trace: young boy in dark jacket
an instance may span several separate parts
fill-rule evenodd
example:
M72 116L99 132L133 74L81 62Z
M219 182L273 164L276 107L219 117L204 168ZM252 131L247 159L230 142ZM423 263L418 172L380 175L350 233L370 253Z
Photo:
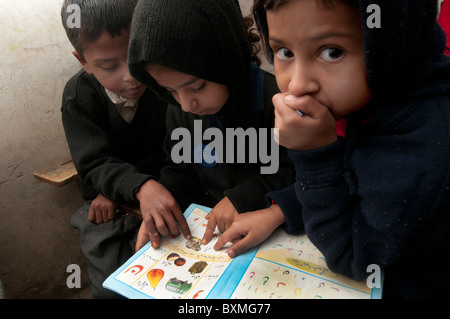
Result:
M290 149L289 153L296 166L296 183L285 190L267 194L273 205L266 209L280 218L273 224L260 218L260 212L240 215L218 241L217 249L227 242L244 237L230 248L231 255L239 254L268 236L268 231L282 224L289 233L304 231L324 256L332 271L360 280L368 276L373 264L385 271L384 298L448 298L450 279L439 270L449 269L450 231L450 59L444 55L445 37L436 20L436 2L425 0L380 1L378 6L367 0L298 1L256 0L254 9L274 64L277 81L282 93L273 97L280 143ZM335 122L344 118L348 121L345 138L337 138Z
M139 1L133 20L129 58L130 72L140 81L148 86L171 104L168 109L168 134L166 149L170 161L162 171L160 181L154 181L154 189L149 196L154 196L154 205L143 212L144 220L141 231L143 240L138 242L138 247L150 239L156 248L158 244L158 233L177 235L179 224L185 236L189 236L189 230L181 213L183 207L193 202L213 207L209 217L208 226L203 239L205 244L210 240L217 224L220 231L224 231L237 214L265 207L265 194L269 191L283 188L293 180L294 172L292 164L285 150L271 147L273 139L272 132L274 118L272 96L279 92L273 75L263 72L252 60L251 44L238 3L234 0L175 0ZM212 129L223 139L215 153L224 160L195 160L196 149L200 154L211 153L202 151L202 145L209 146L211 138L204 135ZM240 148L227 137L226 130L258 130L258 141L250 139ZM274 163L266 163L261 156L262 144L268 150L273 161L278 164L272 172L264 174L260 170ZM181 142L179 133L186 133L190 136L185 149L187 160L180 161L176 158L180 152L176 150ZM241 163L235 158L243 154L247 156ZM256 161L249 161L250 156L258 157Z
M71 225L80 230L81 244L82 250L87 259L89 275L92 282L92 293L94 298L116 297L112 293L102 287L102 282L134 253L135 240L141 221L133 216L120 214L119 204L138 205L136 195L146 187L148 180L158 178L165 159L163 144L166 131L165 118L167 105L130 75L127 64L128 44L132 15L137 1L123 0L105 0L89 1L65 0L62 9L62 20L67 34L75 49L73 53L84 68L69 80L64 91L61 111L63 124L73 161L79 175L85 203L72 217ZM71 13L69 5L77 5L80 10L81 28L72 27L67 22Z

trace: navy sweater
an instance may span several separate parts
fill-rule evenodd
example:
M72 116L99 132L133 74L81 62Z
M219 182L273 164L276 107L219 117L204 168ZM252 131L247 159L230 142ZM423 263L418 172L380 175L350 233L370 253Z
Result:
M370 29L364 25L367 75L373 98L365 108L349 118L346 138L319 149L308 151L288 151L296 166L296 183L284 190L270 193L267 199L274 200L281 206L286 218L285 229L291 233L304 231L324 255L332 271L360 280L370 275L366 268L373 263L384 269L385 277L383 297L422 298L449 298L450 279L444 272L450 268L449 254L450 250L450 60L443 55L445 42L442 31L436 24L436 2L425 0L375 1L380 5L382 16L382 29ZM371 1L360 0L363 23L368 16L366 9Z

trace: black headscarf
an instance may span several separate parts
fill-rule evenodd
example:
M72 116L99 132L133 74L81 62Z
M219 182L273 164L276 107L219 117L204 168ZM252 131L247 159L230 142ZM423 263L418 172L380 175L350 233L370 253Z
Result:
M174 105L179 105L165 89L161 88L145 69L146 64L156 63L205 80L221 84L227 85L230 91L230 100L238 101L247 91L249 79L251 55L250 46L238 1L231 0L140 0L136 8L132 24L129 53L129 66L131 74L139 81L152 89L163 99Z

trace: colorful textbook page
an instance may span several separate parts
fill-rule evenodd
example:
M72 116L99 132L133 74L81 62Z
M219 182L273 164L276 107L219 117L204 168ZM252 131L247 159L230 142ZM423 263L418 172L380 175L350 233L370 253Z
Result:
M208 245L200 245L207 223L205 217L211 208L193 204L184 213L191 231L192 239L187 240L181 235L174 239L169 236L162 238L158 249L153 249L149 242L104 282L103 286L128 298L187 299L276 299L299 298L303 299L340 298L370 299L381 298L381 287L369 288L366 282L358 282L331 272L328 268L322 255L312 244L305 235L299 236L288 235L281 229L272 234L264 243L242 255L231 260L226 253L228 247L216 252L213 247L220 235L217 229L213 239Z

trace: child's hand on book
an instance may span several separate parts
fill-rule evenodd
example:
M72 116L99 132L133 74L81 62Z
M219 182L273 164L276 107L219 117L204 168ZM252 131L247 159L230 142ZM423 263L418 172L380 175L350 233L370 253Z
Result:
M233 223L220 237L214 247L215 250L221 250L227 243L231 242L233 244L228 251L228 255L233 258L241 254L247 250L259 244L269 237L276 228L285 222L285 217L280 207L275 204L268 208L261 210L240 214L235 218Z
M175 237L179 236L180 230L187 239L191 238L189 227L178 204L169 191L161 184L154 180L149 180L141 186L136 196L140 203L140 209L142 213L144 227L141 226L140 232L147 232L146 237L141 234L140 238L144 241L146 238L152 241L152 246L155 248L159 247L159 234L166 236L170 234Z
M140 250L144 245L150 241L152 242L152 246L153 248L153 243L155 240L155 238L151 237L153 238L153 242L151 238L150 240L149 233L146 228L144 222L142 222L139 230L137 235L135 249L136 252ZM159 237L158 240L159 242Z
M209 221L208 222L202 241L202 244L206 244L209 243L214 234L217 225L219 230L222 234L228 227L230 227L234 220L239 214L229 199L225 196L209 213L205 218Z

